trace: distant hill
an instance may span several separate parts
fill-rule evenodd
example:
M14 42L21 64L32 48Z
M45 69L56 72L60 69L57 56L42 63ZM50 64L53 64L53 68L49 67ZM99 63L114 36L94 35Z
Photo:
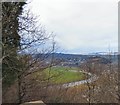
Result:
M92 52L94 53L90 53L87 55L118 55L118 52Z
M95 57L102 58L102 61L106 63L109 62L117 62L118 58L118 56L116 55L107 55L103 54L105 55L99 54L89 55L75 54L71 54L57 53L51 53L53 54L47 53L49 54L37 54L33 57L41 58L40 59L44 58L42 59L47 58L45 59L49 61L52 57L55 59L61 60L65 62L78 62L85 61L91 58Z

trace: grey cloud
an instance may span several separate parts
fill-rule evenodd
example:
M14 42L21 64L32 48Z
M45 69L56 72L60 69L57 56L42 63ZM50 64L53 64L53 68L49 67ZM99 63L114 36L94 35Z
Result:
M48 31L54 31L56 34L56 39L61 47L62 47L67 50L72 52L77 51L79 50L77 49L83 49L82 53L83 52L86 52L88 48L91 47L90 52L92 48L94 52L95 51L100 50L106 50L108 44L111 44L111 47L116 50L117 48L117 40L118 36L117 31L117 24L118 19L117 2L82 2L79 0L53 0L49 1L45 0L40 0L36 1L33 1L32 6L32 11L37 14L40 14L41 22L46 25Z

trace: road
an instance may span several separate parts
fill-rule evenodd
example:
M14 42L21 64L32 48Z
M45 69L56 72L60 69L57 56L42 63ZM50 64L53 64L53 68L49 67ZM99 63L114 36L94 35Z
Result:
M60 87L67 88L76 86L87 83L91 83L97 80L98 78L99 77L94 74L92 74L88 72L82 71L70 70L72 72L82 72L87 74L91 77L89 78L88 79L79 81L67 83L60 85L49 86L51 87L51 88L55 86L57 88L58 87L59 88Z
M88 79L74 82L68 83L63 84L62 86L65 88L77 86L82 84L89 83L96 81L98 78L96 75L91 75L93 76Z

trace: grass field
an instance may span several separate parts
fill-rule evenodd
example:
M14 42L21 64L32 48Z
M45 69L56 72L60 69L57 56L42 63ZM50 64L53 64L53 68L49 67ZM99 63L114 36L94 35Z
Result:
M63 67L51 67L53 68L49 68L43 71L44 77L44 79L48 80L46 79L50 78L49 81L51 84L61 84L71 82L77 81L85 79L85 77L86 77L84 73L80 72L71 72L74 70L78 71L77 70L77 68ZM38 72L34 75L37 75L38 78L40 75L40 73ZM72 71L70 71L71 69Z

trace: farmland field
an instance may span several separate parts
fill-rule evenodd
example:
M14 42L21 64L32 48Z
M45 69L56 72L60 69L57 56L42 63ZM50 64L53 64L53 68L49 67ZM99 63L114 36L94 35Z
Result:
M44 80L48 80L49 77L49 82L52 84L61 84L71 82L82 80L86 78L85 74L81 72L74 72L72 71L77 71L78 69L79 68L71 67L73 68L67 67L51 67L53 68L48 68L43 71L42 74L44 74ZM41 73L42 72L38 72L34 74L34 75L38 77L37 79L39 80Z

